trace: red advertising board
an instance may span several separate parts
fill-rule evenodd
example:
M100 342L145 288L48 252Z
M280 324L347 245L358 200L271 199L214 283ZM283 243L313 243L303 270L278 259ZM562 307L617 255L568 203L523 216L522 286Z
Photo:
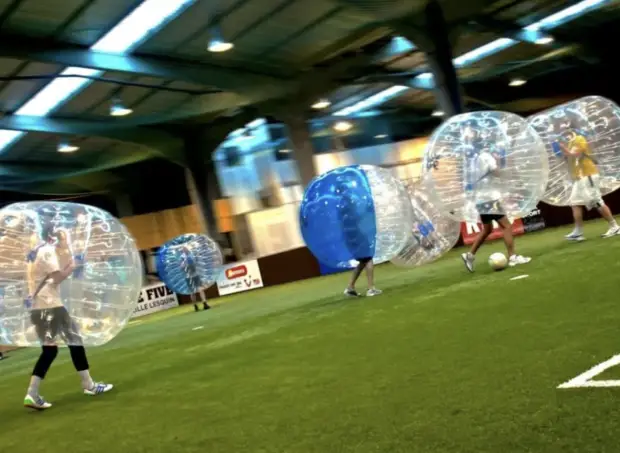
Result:
M482 224L467 223L463 222L461 224L461 233L464 244L469 245L473 243L476 237L482 228ZM513 221L512 226L513 236L524 234L525 230L523 222L520 218ZM493 221L493 230L486 240L495 240L503 237L503 232L497 223Z

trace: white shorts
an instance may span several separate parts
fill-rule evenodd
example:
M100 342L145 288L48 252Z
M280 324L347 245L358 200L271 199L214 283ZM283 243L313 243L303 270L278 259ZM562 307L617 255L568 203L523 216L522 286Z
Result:
M589 210L593 209L603 204L603 201L600 188L600 175L595 175L581 178L573 183L569 202L571 206L584 206Z

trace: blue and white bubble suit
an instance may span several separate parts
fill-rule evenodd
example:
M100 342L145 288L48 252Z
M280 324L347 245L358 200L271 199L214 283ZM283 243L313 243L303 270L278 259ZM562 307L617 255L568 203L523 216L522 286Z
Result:
M308 247L318 260L324 264L336 268L349 268L356 265L358 259L371 258L377 263L388 261L399 253L406 244L411 234L411 227L414 221L412 206L403 184L393 176L389 170L367 165L339 167L313 179L306 189L300 208L300 226L302 235Z
M432 135L424 155L423 170L423 179L441 202L441 208L444 213L456 220L477 223L481 214L498 215L505 214L512 218L520 218L534 209L544 193L548 178L548 160L543 142L533 128L521 117L511 113L495 111L483 111L457 115L444 122Z
M106 211L87 205L51 201L47 202L29 202L12 204L0 210L0 343L18 346L40 346L40 338L33 323L33 316L46 316L46 323L42 324L53 330L44 334L59 346L74 345L97 346L107 343L121 331L133 313L137 304L144 274L141 259L134 240L123 224ZM60 283L57 294L61 305L69 316L70 326L61 331L54 327L55 310L42 310L43 306L33 294L39 285L52 283L48 280L34 281L32 268L41 257L42 249L62 269L74 268L69 277Z
M555 206L586 205L591 201L584 198L589 191L574 191L574 183L583 178L589 178L586 184L595 184L603 196L620 188L620 108L613 102L600 96L589 96L560 105L529 117L528 121L541 137L545 145L549 161L549 181L542 201ZM590 154L580 153L573 156L571 151L580 139Z
M395 265L407 267L418 266L434 261L452 249L458 241L460 234L460 222L444 214L439 208L440 202L425 186L422 181L405 183L411 202L415 220L412 226L412 235L406 245L396 257L391 260Z
M223 262L223 255L217 243L211 238L203 234L186 234L175 238L163 245L158 252L157 263L158 274L163 282L173 291L180 294L190 295L207 288L215 283L222 270Z

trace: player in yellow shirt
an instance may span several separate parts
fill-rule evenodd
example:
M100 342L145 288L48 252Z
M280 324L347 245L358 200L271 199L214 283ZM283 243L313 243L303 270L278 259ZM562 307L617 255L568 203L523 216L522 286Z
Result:
M569 199L572 209L575 226L572 232L565 236L566 240L577 241L583 241L583 208L590 210L596 208L603 218L609 222L609 230L601 236L605 238L620 235L620 229L609 208L603 201L600 188L600 176L596 159L592 154L590 147L585 137L572 131L569 136L568 144L561 147L567 159L570 175L573 181L572 191Z

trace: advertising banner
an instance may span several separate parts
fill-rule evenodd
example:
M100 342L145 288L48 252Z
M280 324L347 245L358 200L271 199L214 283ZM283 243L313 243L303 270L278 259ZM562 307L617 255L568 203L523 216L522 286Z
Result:
M539 209L535 209L522 219L517 219L513 221L512 226L513 235L516 236L526 233L543 229L546 226ZM461 224L461 234L465 245L469 245L473 243L476 237L482 228L482 224L467 223L463 222ZM493 229L487 240L490 241L502 238L503 236L503 232L497 223L493 221Z
M263 287L263 283L258 261L253 260L226 265L217 281L218 292L221 296L250 290Z
M134 318L165 310L179 306L178 300L176 294L169 289L164 283L156 283L142 288L138 302L138 304L132 316Z
M467 223L463 222L461 224L461 234L465 245L469 245L473 243L476 237L482 229L482 224ZM493 230L486 240L489 241L495 240L503 237L503 232L497 223L493 221ZM512 226L513 235L516 236L520 235L524 233L524 226L520 218L513 221Z
M545 228L545 224L544 219L539 209L535 209L529 213L526 217L522 218L523 223L525 232L529 232L541 230Z

